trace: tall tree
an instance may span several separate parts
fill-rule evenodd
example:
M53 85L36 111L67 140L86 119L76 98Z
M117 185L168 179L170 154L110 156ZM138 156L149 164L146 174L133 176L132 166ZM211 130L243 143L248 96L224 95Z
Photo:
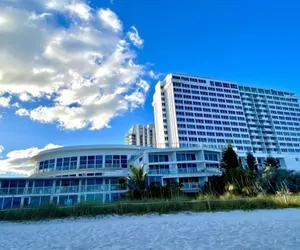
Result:
M264 162L265 167L271 169L278 169L280 166L280 164L276 158L275 158L270 155L271 156L268 156Z
M231 169L233 169L240 168L241 166L239 162L239 161L238 157L231 144L229 144L223 152L222 155L221 167L227 171Z
M258 165L256 161L256 159L250 151L247 154L246 160L248 169L253 173L256 174L258 171Z
M225 182L226 183L235 183L239 182L242 178L243 174L243 170L241 164L240 164L238 156L234 150L231 144L229 144L223 152L222 155L221 167L225 170L225 176L224 174Z

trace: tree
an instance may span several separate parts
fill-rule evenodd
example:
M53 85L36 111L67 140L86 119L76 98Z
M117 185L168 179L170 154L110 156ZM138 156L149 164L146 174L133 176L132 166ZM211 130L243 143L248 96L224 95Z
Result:
M247 167L249 171L251 179L253 178L254 180L257 176L258 172L258 166L255 158L251 152L249 151L247 154L246 160L247 164Z
M229 144L223 152L222 155L221 167L227 171L232 169L241 168L241 166L239 162L238 157L231 144Z
M224 178L223 182L225 185L229 185L233 184L233 186L237 187L237 191L238 191L242 189L242 185L244 182L244 172L242 167L239 161L239 159L237 155L232 146L232 145L229 144L225 150L223 151L222 156L221 166L225 171L225 173L223 177Z
M132 198L141 198L144 196L146 184L146 179L147 175L144 170L144 166L140 167L130 166L130 169L132 174L130 179L129 180L129 188Z
M279 162L278 161L278 160L271 156L268 156L264 162L265 167L267 168L278 169L280 166Z

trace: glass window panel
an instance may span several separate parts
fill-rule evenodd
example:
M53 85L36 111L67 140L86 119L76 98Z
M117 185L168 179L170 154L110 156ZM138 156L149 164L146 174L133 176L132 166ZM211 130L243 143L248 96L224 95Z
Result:
M19 208L21 205L21 197L14 197L12 203L12 207L15 208Z
M63 159L62 158L58 158L57 160L56 167L57 170L61 170L62 169Z
M95 180L93 179L87 179L87 185L95 185Z
M105 158L105 163L110 164L112 163L112 155L106 155Z
M4 198L3 205L3 209L7 209L11 208L12 202L12 198Z
M50 203L50 196L42 196L41 199L41 205L40 203L41 206L46 205Z
M94 202L94 194L87 194L86 197L86 201L89 202Z
M16 180L11 180L10 183L10 187L12 188L16 188L18 185L18 181Z
M88 168L94 168L95 160L95 156L88 156Z
M44 163L42 160L40 163L39 161L39 169L43 169Z
M61 182L61 186L69 186L70 185L70 181L68 178L67 180L63 179Z
M46 180L45 179L44 184L45 187L49 187L53 186L53 180Z
M1 187L4 188L8 188L10 183L10 181L6 180L2 180Z
M103 183L103 179L102 178L100 179L96 179L96 185L102 185Z
M49 161L47 160L45 161L44 162L44 169L47 169L49 166Z
M87 156L81 156L80 159L80 164L79 168L82 168L80 169L85 168L86 168L87 160Z
M103 201L103 194L95 194L95 202L99 202L102 203Z
M30 206L34 207L38 207L40 204L40 197L31 197Z
M24 180L19 180L18 183L18 187L25 187L26 185L26 181Z
M43 187L43 180L35 180L35 187Z
M72 179L71 181L70 179L71 185L72 186L78 186L79 184L79 180L77 179Z

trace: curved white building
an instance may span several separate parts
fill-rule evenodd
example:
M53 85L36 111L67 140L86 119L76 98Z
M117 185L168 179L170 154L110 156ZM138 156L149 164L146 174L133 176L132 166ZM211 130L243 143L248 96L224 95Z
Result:
M219 169L220 151L215 149L203 148L190 148L158 149L135 146L123 145L88 145L86 146L75 146L52 149L41 152L32 158L31 160L35 167L33 172L28 178L4 178L0 179L0 209L18 208L24 206L30 206L35 207L52 203L60 205L74 205L81 202L109 202L120 198L126 194L127 190L119 184L120 177L130 176L130 172L129 165L134 165L139 167L144 166L145 171L147 171L147 184L154 182L165 185L169 182L174 181L182 184L182 190L188 192L194 192L199 191L200 187L204 184L208 176L217 175L221 173Z

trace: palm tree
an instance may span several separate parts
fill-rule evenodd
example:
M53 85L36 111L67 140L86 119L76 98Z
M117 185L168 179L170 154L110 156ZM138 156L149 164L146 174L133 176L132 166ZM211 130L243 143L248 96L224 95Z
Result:
M134 166L130 166L130 168L132 175L132 179L134 183L135 187L135 188L140 189L140 190L145 189L146 179L147 174L144 171L144 166L138 167Z
M129 187L130 193L133 198L142 198L145 190L146 184L146 179L147 175L144 170L144 166L138 167L134 166L130 166L131 173L131 177L129 180Z

